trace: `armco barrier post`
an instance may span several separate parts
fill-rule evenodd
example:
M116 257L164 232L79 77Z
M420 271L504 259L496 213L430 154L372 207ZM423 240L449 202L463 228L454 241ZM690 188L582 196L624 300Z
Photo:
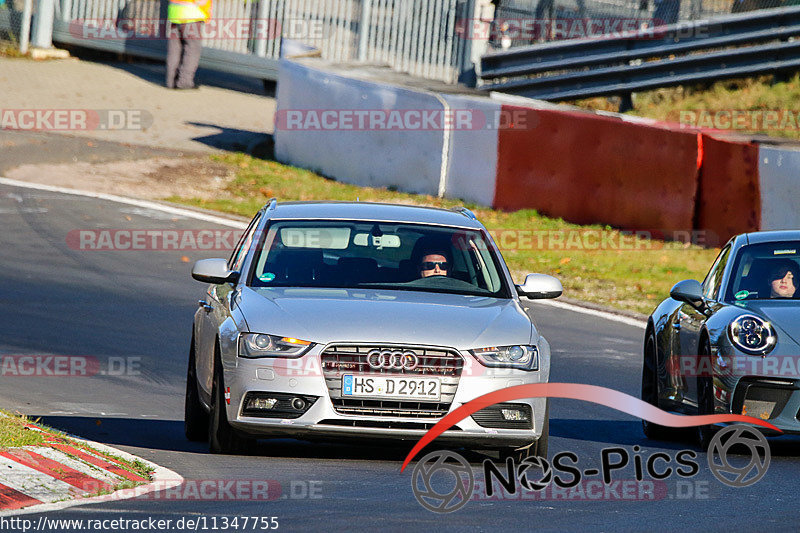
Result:
M367 55L368 43L372 16L371 13L371 4L372 0L361 0L362 4L361 14L359 22L358 32L358 61L366 61Z
M34 47L47 49L52 47L52 41L53 27L55 12L55 0L38 0L32 41Z
M262 36L255 41L255 54L259 57L266 57L267 53L267 36ZM268 2L263 0L258 2L257 13L257 21L263 21L267 20L268 14Z
M21 24L19 52L24 55L27 54L30 40L30 30L33 0L25 0L24 3L22 23Z

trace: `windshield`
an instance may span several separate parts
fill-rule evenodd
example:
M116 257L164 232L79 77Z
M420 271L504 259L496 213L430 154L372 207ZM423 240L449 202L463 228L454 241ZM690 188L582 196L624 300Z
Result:
M797 285L800 281L800 241L786 241L784 242L756 244L743 247L739 252L732 270L732 276L725 296L726 302L759 299L773 299L800 298L800 293L797 289Z
M437 292L510 298L496 257L480 231L455 228L398 223L352 221L274 221L268 226L253 263L248 283L251 287L315 287L338 288L374 288Z

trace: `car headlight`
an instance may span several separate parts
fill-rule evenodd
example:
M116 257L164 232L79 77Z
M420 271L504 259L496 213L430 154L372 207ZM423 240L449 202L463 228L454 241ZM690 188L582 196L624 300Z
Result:
M731 340L737 348L746 353L753 355L764 355L773 349L777 342L777 336L775 330L771 324L759 317L752 315L742 315L735 319L728 327L728 332Z
M240 335L239 342L239 356L249 358L272 357L295 358L299 357L306 353L312 346L311 342L294 338L264 334L252 333L245 333Z
M491 347L476 349L470 351L483 365L491 367L503 367L516 368L524 370L531 370L535 371L539 369L539 360L537 347L530 345L512 345L514 346Z

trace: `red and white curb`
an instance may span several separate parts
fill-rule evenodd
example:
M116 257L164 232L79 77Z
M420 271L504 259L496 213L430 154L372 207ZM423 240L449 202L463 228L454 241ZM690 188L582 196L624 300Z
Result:
M46 442L45 446L29 446L0 450L0 516L47 512L79 505L122 500L176 487L183 483L184 479L175 472L123 451L102 444L73 437L66 439L44 432ZM139 483L146 481L143 477L122 467L120 459L143 462L154 472L148 483L111 492L114 487L126 482ZM103 491L104 495L88 496ZM75 446L77 442L89 447ZM41 431L34 427L28 426L34 430Z

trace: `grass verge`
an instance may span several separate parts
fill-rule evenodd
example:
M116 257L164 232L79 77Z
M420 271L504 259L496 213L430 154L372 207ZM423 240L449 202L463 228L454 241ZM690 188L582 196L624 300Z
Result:
M277 197L279 201L302 200L361 200L445 207L464 205L471 208L495 237L515 280L522 281L526 273L537 272L558 276L564 286L564 296L630 311L647 314L665 297L673 284L687 278L702 279L719 251L697 246L643 239L635 239L607 226L582 226L543 216L532 210L522 210L509 213L468 204L456 200L404 193L382 188L367 188L336 182L309 171L281 164L274 161L257 159L244 154L211 155L213 160L231 166L236 176L227 186L226 196L211 200L173 196L167 200L193 206L251 217L270 197Z
M0 57L11 58L21 58L26 56L19 51L18 44L13 42L0 41Z
M44 441L41 433L28 429L27 425L34 422L23 415L21 416L16 416L4 411L0 410L0 449L16 447L41 445Z

